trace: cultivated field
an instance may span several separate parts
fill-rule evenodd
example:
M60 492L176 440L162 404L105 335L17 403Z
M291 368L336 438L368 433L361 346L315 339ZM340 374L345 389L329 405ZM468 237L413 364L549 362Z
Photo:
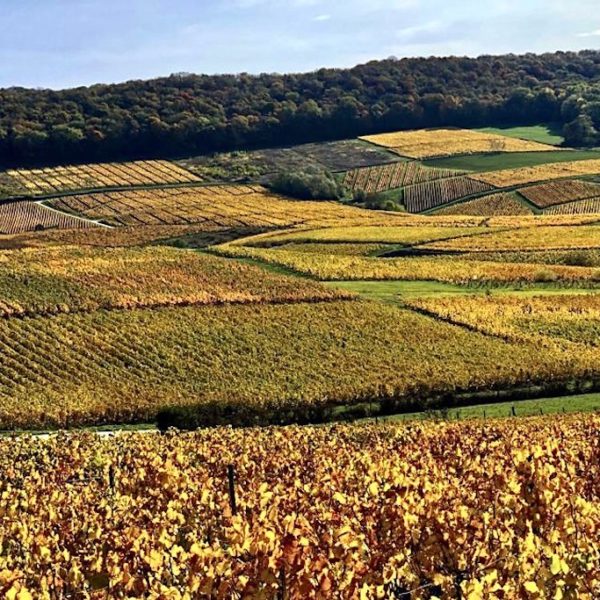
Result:
M484 216L495 216L530 215L534 212L529 208L512 193L506 193L500 192L471 200L454 204L447 207L443 207L434 213L437 215L461 215Z
M516 285L553 282L563 285L597 285L600 280L600 269L594 267L542 266L535 264L511 263L465 260L456 257L394 258L363 257L357 250L352 256L347 253L335 254L325 252L321 255L310 252L287 250L285 246L268 249L229 244L220 246L216 250L220 255L256 259L272 265L280 266L320 280L350 281L355 280L415 280L436 281L466 285Z
M74 217L74 216L52 210L32 201L13 201L0 204L0 234L12 234L52 229L88 229L97 225L93 222Z
M415 597L516 598L557 598L570 596L592 600L600 595L600 499L598 488L597 434L600 424L597 415L451 423L413 423L409 425L349 425L317 428L219 429L167 436L132 434L106 439L83 434L40 441L18 438L0 440L1 535L5 540L3 589L9 598L42 598L48 589L58 598L80 594L134 598L165 597L215 597L366 598L388 598L411 594ZM231 492L226 478L230 464Z
M494 188L487 183L466 177L456 177L410 186L403 190L403 202L407 210L412 213L417 213L444 205L464 197L488 191Z
M587 249L600 248L600 225L563 226L559 225L551 227L540 224L536 227L491 232L489 235L465 238L458 238L446 241L431 242L427 247L431 249L458 251L506 251Z
M571 180L560 180L544 184L524 188L519 190L520 194L539 208L545 208L569 202L600 197L600 184L585 181Z
M158 160L138 161L126 163L107 163L24 170L10 170L5 173L5 177L26 194L37 195L46 195L70 191L101 188L106 187L122 187L182 183L199 181L198 177L168 161Z
M104 423L151 422L160 410L173 405L199 405L210 414L219 409L224 416L240 411L260 423L305 420L312 410L381 398L399 409L418 405L434 394L452 393L458 390L486 390L495 385L506 387L587 377L598 374L597 352L570 353L558 348L540 349L538 344L507 342L392 306L372 302L340 301L332 302L243 306L211 306L102 311L31 318L11 318L0 321L0 428L24 427L31 428Z
M346 172L342 183L352 191L362 190L368 194L373 194L388 190L450 177L455 177L462 172L457 171L424 167L421 163L414 161L404 161L386 165L356 169Z
M417 298L406 301L408 305L425 310L445 320L463 324L490 335L501 336L514 340L542 340L545 346L552 344L564 347L572 344L595 348L600 347L600 295L596 294L583 295L538 296L528 297L504 296L485 297L464 295L459 297Z
M592 159L568 162L552 163L529 167L525 167L514 169L507 169L483 173L472 174L471 177L485 183L498 187L517 186L542 181L600 174L600 159Z
M310 223L317 225L348 220L381 221L385 218L372 211L367 211L330 202L302 202L290 200L272 193L260 186L220 186L186 187L157 190L136 190L68 196L50 201L49 205L57 209L102 221L115 226L137 227L142 226L204 224L208 229L215 228L255 227L277 228ZM403 215L394 215L386 219L403 219Z
M339 299L348 296L306 280L269 272L256 266L226 260L196 252L156 247L121 249L61 247L0 252L0 317L48 315L61 313L90 312L102 309L128 309L148 307L202 305L230 303L311 302Z
M518 139L492 133L459 129L432 129L428 130L405 131L367 136L360 138L371 143L388 148L402 156L418 159L424 159L433 157L480 153L556 151L556 147L527 140Z
M596 214L600 215L600 197L596 197L578 201L570 202L558 205L554 205L544 211L547 214L553 214L557 215L560 214L567 215L590 214Z

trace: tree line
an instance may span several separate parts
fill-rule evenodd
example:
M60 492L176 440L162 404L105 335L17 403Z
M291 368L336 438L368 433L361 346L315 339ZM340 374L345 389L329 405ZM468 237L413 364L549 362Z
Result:
M39 89L9 88L0 90L0 161L6 165L20 165L180 156L346 138L368 133L446 125L465 127L511 124L531 124L549 121L562 123L568 144L581 146L600 144L600 51L495 56L376 60L350 69L324 69L302 74L212 75L175 74L161 79L84 87L59 91Z

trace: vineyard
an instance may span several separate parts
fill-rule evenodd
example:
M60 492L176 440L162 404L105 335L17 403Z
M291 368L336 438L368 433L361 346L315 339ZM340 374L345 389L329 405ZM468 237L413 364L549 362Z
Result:
M54 208L97 220L116 226L136 227L150 225L186 225L198 223L210 228L248 227L248 226L273 228L308 223L318 224L332 222L359 220L379 222L385 218L373 212L345 206L332 202L302 202L290 200L274 194L261 186L219 186L187 187L157 190L135 190L62 197L48 202ZM403 215L395 215L384 219L404 219Z
M426 248L449 251L509 251L587 249L600 248L600 227L596 225L564 226L558 225L550 226L541 223L537 226L503 231L495 231L487 235L433 242Z
M373 194L388 190L426 182L458 176L462 172L453 170L429 168L415 161L404 161L386 165L352 170L345 173L343 183L346 187L352 191L362 190L368 194Z
M10 170L6 172L6 176L25 193L36 195L46 195L61 192L108 187L138 186L164 184L186 183L200 181L197 176L168 161L160 160L138 161L126 163L108 163L25 170Z
M269 249L230 244L220 246L214 250L224 256L258 259L268 264L279 266L322 280L348 281L357 280L420 280L479 286L486 285L528 284L550 282L570 286L588 285L595 286L600 280L600 269L593 267L565 266L560 265L542 266L535 264L464 260L459 257L405 258L383 258L362 256L358 249L353 253L333 254L335 247L321 255L310 252L288 251L285 246Z
M406 304L433 313L440 318L465 325L487 334L506 337L515 340L539 341L542 337L545 346L552 344L563 347L573 345L573 352L578 352L581 347L599 348L600 344L600 297L595 294L523 297L508 296L484 297L463 295L459 297L425 298L410 299Z
M490 133L459 129L434 129L428 130L407 131L367 136L360 138L371 143L387 148L400 155L416 159L479 153L556 151L556 147L531 141Z
M508 342L444 323L392 305L357 301L312 303L185 307L107 311L0 320L0 429L61 427L85 424L152 422L160 410L168 406L201 405L209 411L221 406L223 411L243 410L254 415L258 422L299 420L311 410L331 406L355 404L370 398L387 399L400 409L416 405L432 395L459 390L489 390L493 385L508 389L517 385L581 378L598 374L597 350L572 352L554 347L545 348L525 342Z
M476 173L469 175L473 178L493 186L498 187L518 186L532 183L558 179L562 179L600 174L600 159L590 159L577 161L553 163L514 169L507 169L482 173Z
M9 598L108 597L122 598L277 598L390 598L405 595L417 598L577 598L593 600L600 595L599 492L598 442L599 417L592 415L451 423L415 423L408 425L350 425L316 428L218 429L168 436L128 434L106 439L83 434L34 441L28 438L6 438L0 441L0 535L5 541L0 589Z
M531 209L517 199L514 194L501 192L464 202L458 203L447 207L443 207L434 214L439 215L461 215L484 216L496 216L529 215L533 214Z
M536 186L528 187L519 190L520 194L539 208L546 208L557 205L578 200L594 198L600 196L600 184L583 181L573 180L562 180Z
M436 240L451 239L456 237L469 236L490 232L490 228L473 226L469 224L462 226L436 226L432 224L419 226L362 226L333 227L314 229L301 229L280 233L270 233L254 237L248 240L240 240L241 244L252 246L275 246L294 242L299 243L323 242L332 243L372 243L406 245L414 245Z
M95 223L77 218L70 215L51 210L37 203L29 201L15 201L0 204L0 234L12 234L52 229L84 229L95 227Z
M600 214L600 197L596 197L562 204L554 206L552 206L545 210L545 213L550 214L576 215L581 214Z
M169 248L108 249L64 247L0 252L0 317L86 312L102 309L128 309L144 307L221 304L226 303L313 302L345 298L345 294L305 280L268 272L256 266L230 261L195 252L184 252Z
M406 187L403 191L403 202L407 210L412 213L417 213L441 206L467 196L487 191L493 189L490 184L467 177L454 177Z

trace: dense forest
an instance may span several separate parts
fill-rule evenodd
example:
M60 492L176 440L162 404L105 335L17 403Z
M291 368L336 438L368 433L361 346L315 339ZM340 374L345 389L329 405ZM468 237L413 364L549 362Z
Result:
M600 144L600 52L586 51L533 55L484 56L477 58L430 58L375 61L349 69L323 69L305 74L215 75L176 74L166 78L57 91L16 88L0 90L0 161L6 165L42 164L153 157L171 157L242 148L264 147L341 138L382 131L447 125L468 127L485 125L530 124L546 121L562 122L568 144L580 146Z

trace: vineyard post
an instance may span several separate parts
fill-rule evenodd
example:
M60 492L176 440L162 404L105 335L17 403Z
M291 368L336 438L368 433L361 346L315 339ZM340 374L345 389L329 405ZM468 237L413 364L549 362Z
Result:
M109 468L109 485L112 493L115 489L115 475L114 466L112 463Z
M280 568L279 578L280 580L280 586L279 591L278 600L285 600L286 594L286 580L285 567L283 563Z
M235 516L237 513L237 506L235 492L235 475L234 466L230 463L227 468L228 479L229 493L230 505L232 513Z
M513 404L511 408L511 413L514 418L516 416L516 412L515 407Z

